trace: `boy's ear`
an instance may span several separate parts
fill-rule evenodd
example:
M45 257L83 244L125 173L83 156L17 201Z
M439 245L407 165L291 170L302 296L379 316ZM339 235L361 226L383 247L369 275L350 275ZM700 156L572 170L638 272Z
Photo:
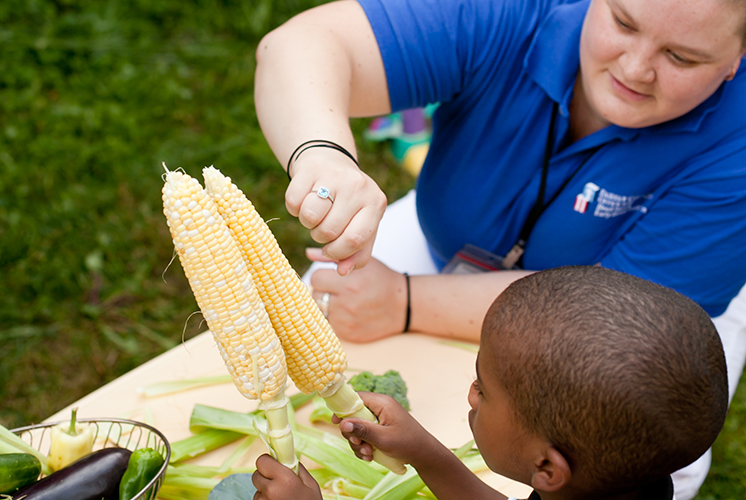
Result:
M535 490L549 492L553 492L557 491L570 482L572 472L568 462L562 453L552 446L548 446L544 451L543 456L537 458L532 475L531 485Z

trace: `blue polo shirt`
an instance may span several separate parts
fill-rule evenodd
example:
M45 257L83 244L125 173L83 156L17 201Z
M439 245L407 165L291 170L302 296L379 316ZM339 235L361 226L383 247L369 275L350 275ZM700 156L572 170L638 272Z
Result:
M746 67L697 108L675 120L647 128L629 129L612 125L574 143L569 140L568 110L579 65L579 36L589 1L533 0L360 0L373 28L384 61L392 108L398 110L440 102L433 119L433 142L417 183L417 214L434 257L442 267L467 242L503 256L513 246L537 198L552 111L557 109L545 201L550 201L531 233L522 262L525 269L539 270L564 265L599 264L674 288L699 303L713 317L721 314L746 280Z

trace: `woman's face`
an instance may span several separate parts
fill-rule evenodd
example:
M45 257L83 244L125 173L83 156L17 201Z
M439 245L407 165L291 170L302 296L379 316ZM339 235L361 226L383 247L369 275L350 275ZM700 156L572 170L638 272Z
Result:
M636 128L658 124L682 116L710 97L725 79L735 73L744 53L740 31L746 14L731 2L724 0L592 0L583 26L580 47L580 85L575 88L582 92L593 118L601 123Z

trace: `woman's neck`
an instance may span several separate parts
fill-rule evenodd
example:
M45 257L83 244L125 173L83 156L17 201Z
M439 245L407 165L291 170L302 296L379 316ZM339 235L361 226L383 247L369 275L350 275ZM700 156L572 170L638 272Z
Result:
M573 143L600 130L608 126L609 122L604 119L593 110L587 98L582 82L582 76L579 70L575 83L573 91L573 97L571 102L569 111L570 117L570 130Z

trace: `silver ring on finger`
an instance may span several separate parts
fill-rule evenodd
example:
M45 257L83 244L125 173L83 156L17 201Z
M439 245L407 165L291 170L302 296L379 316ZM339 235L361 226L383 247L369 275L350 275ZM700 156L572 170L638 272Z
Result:
M323 186L322 186L317 190L311 191L314 193L320 198L324 199L328 199L333 205L334 201L334 200L331 195L329 189Z
M328 316L328 312L330 297L330 293L324 293L319 301L317 301L318 306L324 317L327 318Z

